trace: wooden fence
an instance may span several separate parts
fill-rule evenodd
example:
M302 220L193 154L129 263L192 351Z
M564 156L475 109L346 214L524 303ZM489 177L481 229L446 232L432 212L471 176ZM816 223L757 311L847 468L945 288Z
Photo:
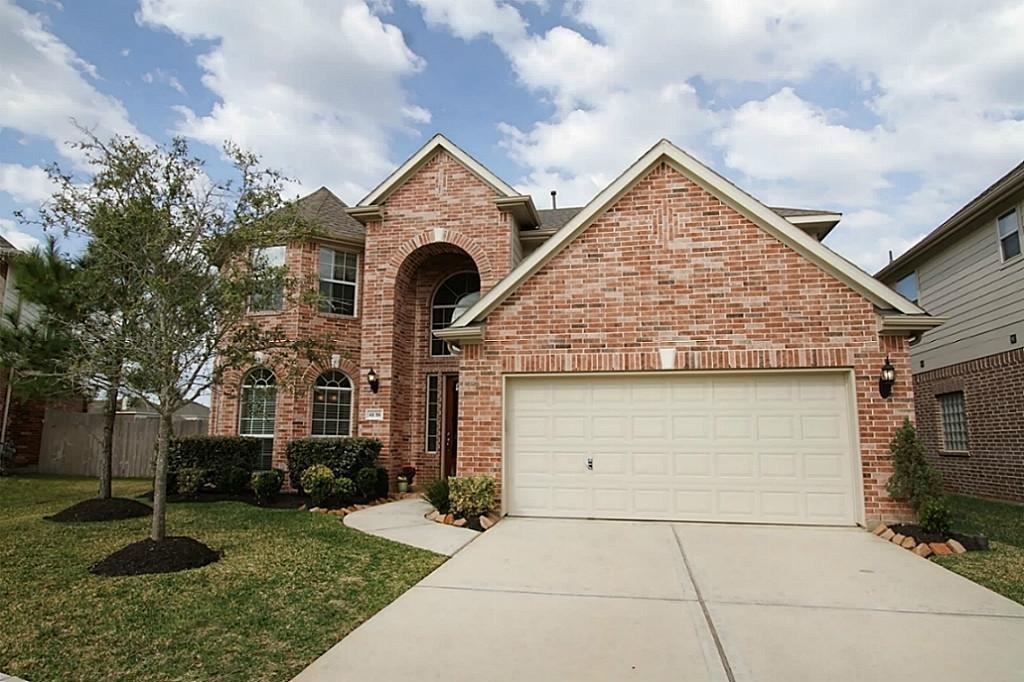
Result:
M39 463L39 471L44 473L98 476L98 459L102 444L104 415L100 413L70 413L47 409L43 426ZM115 420L112 461L114 477L151 477L159 424L158 416L147 414L119 414ZM178 436L207 434L208 420L174 418L174 432Z

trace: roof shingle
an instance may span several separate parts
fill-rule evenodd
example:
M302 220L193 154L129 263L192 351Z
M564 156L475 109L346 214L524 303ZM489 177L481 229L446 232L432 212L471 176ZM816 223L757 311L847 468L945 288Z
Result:
M326 236L349 240L354 239L365 240L365 227L345 212L347 205L339 198L324 186L314 192L297 200L295 205L300 216L322 230Z

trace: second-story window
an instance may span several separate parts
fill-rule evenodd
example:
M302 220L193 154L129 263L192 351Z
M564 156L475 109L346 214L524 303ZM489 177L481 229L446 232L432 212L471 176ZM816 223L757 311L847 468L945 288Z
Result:
M917 303L919 298L919 294L918 279L916 271L906 275L896 282L893 289L912 302Z
M476 300L479 296L480 290L480 279L478 274L474 272L463 272L450 276L440 285L434 295L431 308L431 331L446 328L452 323L456 309ZM431 336L430 345L432 356L440 356L451 355L451 351L447 344L444 340Z
M319 273L321 301L320 306L321 312L335 313L346 315L355 315L357 288L357 269L358 257L355 253L323 247L320 251Z
M274 269L275 273L272 276L268 275L267 281L258 293L252 295L250 299L250 310L255 312L266 311L278 311L282 309L284 296L282 279L279 274L279 269L284 267L286 263L286 246L273 246L254 250L253 255L254 264L261 268Z
M1001 253L1004 261L1017 256L1021 254L1021 243L1019 219L1019 215L1017 209L1012 209L999 217L997 222Z

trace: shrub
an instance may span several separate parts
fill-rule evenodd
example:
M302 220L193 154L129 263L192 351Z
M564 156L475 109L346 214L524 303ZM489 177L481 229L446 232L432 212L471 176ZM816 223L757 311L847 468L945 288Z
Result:
M223 492L234 494L241 494L245 492L251 479L252 473L238 466L232 466L222 470L220 480L215 482L216 487Z
M925 448L909 419L905 419L903 425L895 434L889 446L893 456L894 473L886 485L890 496L899 499L907 499L918 513L926 502L940 500L943 490L941 473L927 460Z
M314 505L320 506L326 502L334 493L336 481L334 474L330 468L322 464L314 464L301 474L301 481L302 487L310 497Z
M283 471L276 469L271 470L263 470L254 472L251 476L250 482L257 504L262 505L266 504L272 501L280 491L283 484L284 478Z
M292 486L301 490L301 474L313 464L322 464L330 468L336 477L343 477L354 479L362 468L375 466L381 447L381 442L377 439L354 437L347 438L313 438L299 439L289 442L286 452L289 476Z
M356 484L352 479L345 477L339 477L335 480L334 491L334 495L342 506L346 506L355 501L358 491Z
M177 489L180 494L187 497L195 497L206 481L208 476L207 470L196 467L185 467L177 470Z
M427 485L423 493L424 499L440 513L446 514L450 511L449 484L447 479L442 478L431 482Z
M449 488L449 502L452 513L464 517L478 516L491 510L495 504L496 492L495 480L489 476L479 476L451 477L448 482Z
M417 470L415 466L402 466L400 473L400 477L403 477L411 486L412 484Z
M376 498L385 498L388 496L390 489L390 476L386 468L380 467L379 466L376 470L377 477L375 494Z
M244 483L257 468L260 457L260 444L259 439L231 436L192 436L172 439L168 455L169 489L182 492L178 472L187 468L195 468L204 469L207 473L207 481L226 492L241 492L230 488L242 480L241 487L244 491ZM236 468L243 473L235 472Z
M923 530L926 532L944 535L949 533L952 523L952 513L946 501L942 498L937 498L924 501L918 511L918 517Z
M378 487L378 476L377 469L373 467L365 467L358 472L355 478L355 482L361 496L367 500L374 498Z

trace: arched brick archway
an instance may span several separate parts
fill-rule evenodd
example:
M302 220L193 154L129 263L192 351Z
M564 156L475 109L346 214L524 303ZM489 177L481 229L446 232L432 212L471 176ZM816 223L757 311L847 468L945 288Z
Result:
M481 278L482 290L490 289L496 282L496 275L487 253L475 240L459 232L442 228L437 228L433 230L425 231L403 243L394 253L389 262L385 276L385 284L393 284L403 267L419 258L428 257L432 254L450 252L453 247L465 253L472 259Z

